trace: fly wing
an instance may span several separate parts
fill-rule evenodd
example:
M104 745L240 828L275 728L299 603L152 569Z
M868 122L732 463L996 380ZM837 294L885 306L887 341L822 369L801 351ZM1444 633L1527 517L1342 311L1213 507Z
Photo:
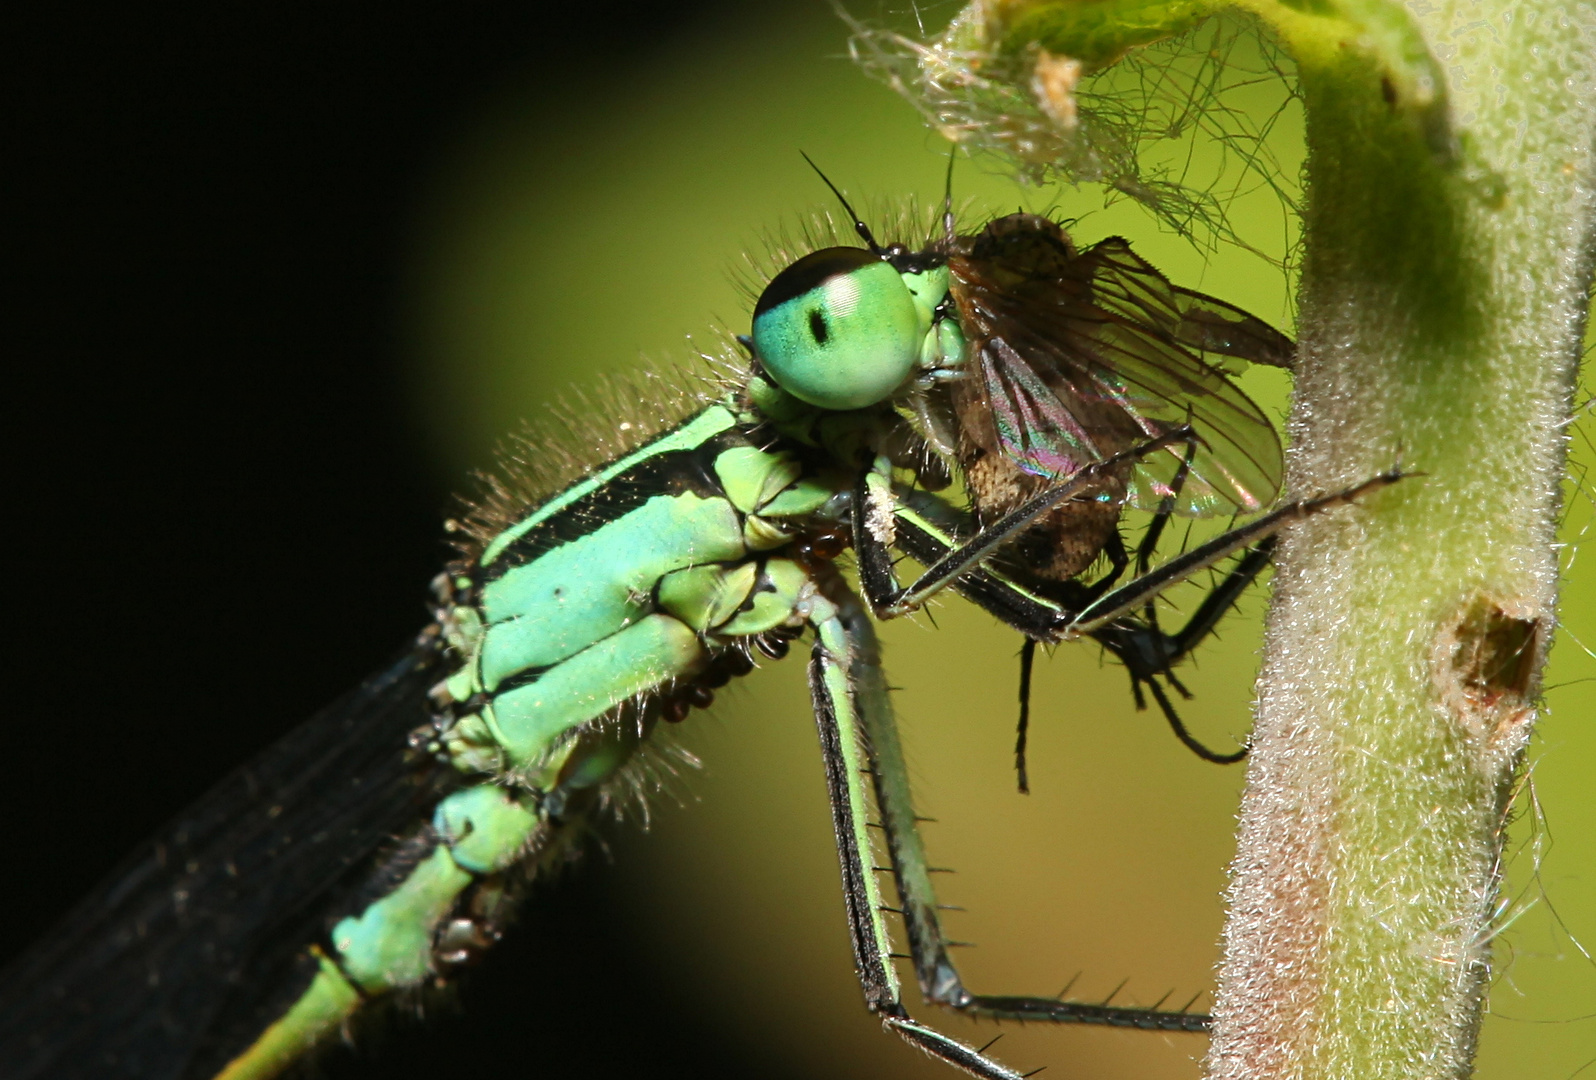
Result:
M1017 215L996 222L964 252L949 259L961 315L971 335L980 409L965 409L964 420L976 432L987 426L992 442L1025 471L1038 475L1062 475L1189 422L1202 441L1193 454L1178 444L1139 465L1130 482L1130 501L1143 509L1156 509L1172 495L1176 512L1197 515L1254 510L1274 500L1283 476L1283 458L1275 430L1259 408L1218 369L1196 355L1197 342L1224 346L1230 356L1263 362L1289 353L1289 340L1243 312L1199 294L1177 290L1118 239L1079 254L1039 260L1031 249L1064 243L1057 227L1043 219Z
M167 1080L210 1075L246 1045L291 999L307 946L327 931L326 918L353 890L372 856L417 823L441 783L406 760L407 734L430 719L426 691L437 678L433 652L410 649L399 661L290 733L262 755L227 777L107 879L48 936L0 974L0 1074L9 1080L102 1078Z
M1185 423L1184 419L1168 424L1146 416L1146 402L1137 401L1112 364L1124 365L1125 344L1113 340L1121 334L1110 324L1084 326L1079 318L1060 320L1018 310L994 321L999 331L979 339L974 354L982 410L964 410L964 424L973 432L988 431L975 439L989 450L996 448L1028 474L1060 478ZM1129 492L1136 505L1156 504L1173 491L1167 483L1165 463L1154 457L1141 463L1130 480ZM1193 469L1183 485L1181 509L1197 499L1212 499L1200 476ZM1002 314L1002 302L992 306Z
M1122 237L1112 237L1101 241L1079 257L1092 275L1095 302L1126 319L1157 328L1176 343L1206 354L1289 369L1295 358L1295 343L1271 325L1243 310L1211 296L1171 284L1160 272L1136 255ZM1230 374L1237 373L1241 365L1220 365Z
M1018 349L1012 339L996 336L985 339L975 354L983 394L997 442L1005 454L1027 471L1042 476L1066 476L1115 452L1117 446L1134 442L1140 428L1126 429L1123 411L1103 408L1072 388L1054 388L1025 360L1023 336Z

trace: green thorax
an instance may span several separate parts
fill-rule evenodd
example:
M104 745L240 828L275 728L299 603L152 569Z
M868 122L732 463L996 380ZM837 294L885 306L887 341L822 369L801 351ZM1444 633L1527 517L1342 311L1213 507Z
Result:
M836 445L869 443L868 428L890 422L884 412L832 425L807 406L795 406L777 425L740 395L708 405L646 444L596 470L529 510L486 544L480 556L449 574L439 615L458 665L436 695L448 719L443 744L453 764L465 772L495 775L547 794L561 783L576 732L595 721L625 713L631 726L644 730L672 707L666 698L684 695L732 649L746 654L752 640L773 630L802 626L804 593L810 570L802 550L817 534L838 532L850 480L836 459Z

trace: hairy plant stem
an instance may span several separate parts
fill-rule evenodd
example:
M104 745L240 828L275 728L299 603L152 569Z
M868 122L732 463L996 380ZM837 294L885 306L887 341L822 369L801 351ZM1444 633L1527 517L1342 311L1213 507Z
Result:
M1289 485L1296 494L1327 492L1400 463L1421 473L1354 510L1301 523L1281 541L1233 880L1209 1071L1216 1078L1449 1078L1469 1075L1487 985L1506 805L1534 714L1539 672L1555 617L1557 495L1590 287L1596 102L1596 9L1548 0L1493 0L1412 12L1445 85L1412 92L1369 50L1281 21L1298 60L1308 128L1307 199Z

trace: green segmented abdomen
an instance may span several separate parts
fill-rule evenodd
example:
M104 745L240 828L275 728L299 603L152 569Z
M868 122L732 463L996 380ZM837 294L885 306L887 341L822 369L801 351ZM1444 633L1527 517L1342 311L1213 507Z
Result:
M437 803L431 821L397 849L378 872L381 893L333 925L325 941L313 948L310 984L285 1014L220 1075L232 1080L274 1075L344 1023L369 999L433 980L493 942L505 918L506 872L517 864L552 857L564 823L588 810L674 700L661 694L698 691L749 669L748 639L804 623L813 589L808 569L781 551L839 495L839 486L808 474L796 456L758 446L726 405L715 405L538 506L486 545L482 557L450 574L439 616L458 667L433 693L442 717L432 747L457 769L464 785Z

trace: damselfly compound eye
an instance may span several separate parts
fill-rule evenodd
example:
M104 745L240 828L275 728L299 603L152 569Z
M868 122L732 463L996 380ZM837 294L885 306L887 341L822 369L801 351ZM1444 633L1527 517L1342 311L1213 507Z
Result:
M779 273L765 289L755 308L752 334L756 352L766 371L783 388L801 400L825 409L848 410L867 407L888 398L907 378L917 363L926 329L923 316L898 270L868 250L835 246L806 255Z

